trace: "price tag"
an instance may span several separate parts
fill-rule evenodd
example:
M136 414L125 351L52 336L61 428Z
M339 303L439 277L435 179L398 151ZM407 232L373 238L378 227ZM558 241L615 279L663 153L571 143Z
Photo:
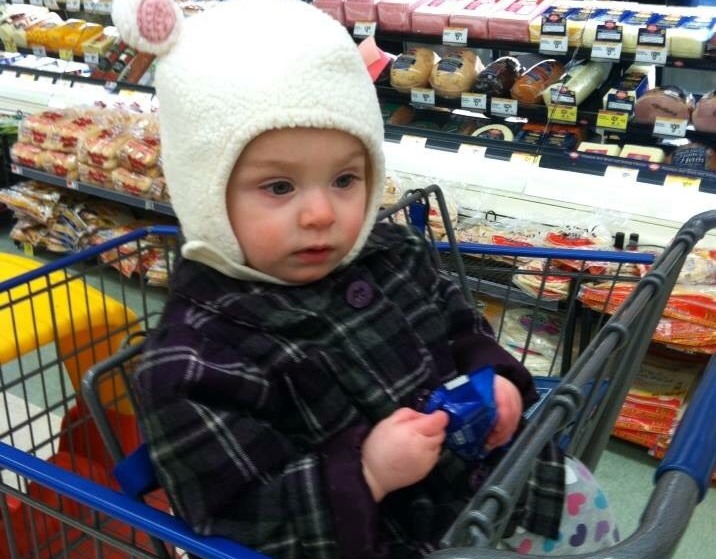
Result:
M45 0L44 4L48 9L53 10L58 10L60 9L57 0Z
M541 156L521 152L517 152L512 154L510 158L510 162L524 164L532 165L536 165L540 163Z
M620 60L622 49L622 43L596 42L592 45L591 56L592 59L614 60Z
M59 53L59 58L64 61L72 61L74 58L74 54L72 50L70 49L60 49L58 55Z
M684 137L686 134L688 120L682 119L674 119L661 117L657 117L654 124L653 134L657 136L680 137Z
M516 116L518 111L518 101L514 99L501 98L497 97L491 98L490 111L494 114L506 116Z
M688 177L684 176L674 175L667 174L664 181L664 186L671 187L687 188L690 189L698 190L700 186L701 179L696 177Z
M23 242L23 252L26 256L31 257L35 256L34 255L34 248L32 244L28 242Z
M89 65L93 66L97 66L99 62L99 57L98 53L84 53L84 62Z
M623 181L636 182L638 177L639 170L635 168L612 166L607 166L604 173L604 177L607 178L619 181Z
M18 52L18 50L17 46L15 42L12 38L7 37L2 40L4 47L5 51L10 52Z
M34 45L31 47L33 54L37 57L45 57L46 55L46 48L42 45Z
M80 11L81 7L80 4L80 0L66 0L66 10L69 11Z
M431 89L421 88L412 88L411 91L411 102L413 103L427 105L435 105L435 91Z
M550 54L563 54L568 52L568 38L565 36L560 36L542 35L540 38L539 52Z
M403 135L400 141L400 145L412 147L417 147L424 148L428 139L425 137L409 135Z
M116 90L118 86L117 82L111 81L106 81L104 85L105 90L110 93L112 93Z
M12 173L16 174L17 175L22 175L22 168L19 166L13 163L10 167Z
M443 43L451 45L467 45L468 35L468 28L456 28L450 27L443 30Z
M145 200L144 203L144 209L149 211L153 211L155 209L155 205L153 201L151 200Z
M486 147L477 145L463 143L459 146L457 154L465 155L471 157L478 157L482 158L485 157L486 151Z
M597 128L605 128L623 131L627 129L629 118L629 114L624 112L599 110L597 118Z
M66 187L71 190L77 190L79 189L78 182L75 180L68 180L66 184Z
M84 9L85 12L90 13L94 13L97 11L96 8L96 3L92 1L88 0L85 0L83 5Z
M43 0L29 0L29 2L30 4L35 6L44 7Z
M555 121L572 124L577 122L577 106L557 105L552 105L550 112L550 119Z
M100 1L96 3L95 8L98 13L107 14L111 14L112 10L112 0L108 1Z
M376 31L377 23L374 21L357 21L354 26L353 33L354 37L362 38L367 37L374 36Z
M650 64L665 65L667 61L667 47L648 47L638 46L635 53L635 62L641 62Z
M476 93L462 93L461 98L461 108L466 109L487 110L487 98L486 94Z
M12 3L15 4L24 4L24 0L12 0Z

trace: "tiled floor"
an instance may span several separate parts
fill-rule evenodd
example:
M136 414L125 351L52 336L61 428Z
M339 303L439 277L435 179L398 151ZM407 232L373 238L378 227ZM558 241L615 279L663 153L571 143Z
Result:
M653 475L657 462L648 456L643 449L622 441L613 439L609 444L596 471L597 476L604 486L616 512L622 536L630 535L637 526L639 518L651 491ZM716 498L716 489L712 487L694 515L674 557L678 559L703 559L716 557ZM6 412L13 414L28 414L29 409L19 394L15 394L5 401L14 409L0 410L0 417L4 417ZM10 223L0 223L0 252L17 253L21 250L8 239Z

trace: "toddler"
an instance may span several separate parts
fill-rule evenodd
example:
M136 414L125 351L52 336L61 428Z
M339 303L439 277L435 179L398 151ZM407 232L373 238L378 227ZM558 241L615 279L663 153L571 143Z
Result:
M171 197L185 240L161 322L148 338L143 360L134 379L140 421L159 478L177 513L199 534L228 536L275 558L412 558L428 555L500 455L496 450L484 460L463 460L445 446L446 412L421 413L427 395L450 379L490 364L497 373L493 385L498 419L486 442L488 450L506 444L518 431L523 410L537 399L530 373L495 342L490 328L456 286L434 268L424 239L403 225L375 222L384 181L383 128L376 92L352 38L344 28L321 11L298 0L234 0L184 20L172 0L114 0L114 20L128 44L158 56L155 84L159 101L163 164ZM570 467L556 447L547 447L515 514L512 546L538 553L603 547L613 541L609 513L598 508L592 493L579 502L580 515L571 515L565 488L571 474L582 489L598 490L586 473ZM581 542L570 539L573 531L584 536Z

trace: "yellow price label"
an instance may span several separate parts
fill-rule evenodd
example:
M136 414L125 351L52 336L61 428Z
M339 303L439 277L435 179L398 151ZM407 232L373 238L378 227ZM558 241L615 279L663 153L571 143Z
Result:
M629 114L624 112L616 111L611 111L599 110L597 118L597 127L602 128L607 128L626 131L629 119Z
M30 257L34 256L34 249L31 243L27 242L23 242L23 251L25 255Z
M664 186L678 187L683 188L696 189L697 191L700 186L701 179L696 177L690 177L677 175L673 175L667 174L664 182Z
M60 59L66 61L72 61L74 58L74 54L72 50L70 49L60 49L58 54Z
M3 38L2 42L4 46L4 50L8 52L18 52L18 50L17 46L15 42L12 38Z
M575 124L577 121L577 106L559 105L554 105L551 110L551 114L550 116L551 120L572 124Z
M517 152L512 154L510 158L510 162L524 163L532 165L539 164L541 156L527 153Z

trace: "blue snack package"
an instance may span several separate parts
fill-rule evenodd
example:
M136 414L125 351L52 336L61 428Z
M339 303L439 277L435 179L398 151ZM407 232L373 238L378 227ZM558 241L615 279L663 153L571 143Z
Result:
M425 414L441 409L449 415L446 440L447 446L465 460L474 460L482 458L488 453L484 447L487 436L494 425L497 416L493 388L495 371L492 367L488 366L471 373L457 377L433 391L429 397L424 410Z

